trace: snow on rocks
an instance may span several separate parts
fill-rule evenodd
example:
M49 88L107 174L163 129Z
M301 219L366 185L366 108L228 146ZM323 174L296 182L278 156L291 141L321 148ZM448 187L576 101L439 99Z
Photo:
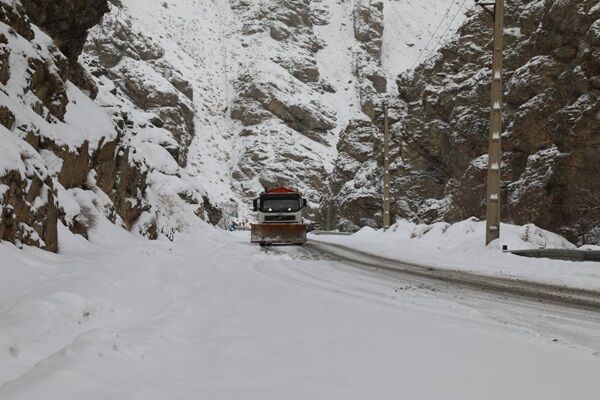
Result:
M99 100L113 107L113 113L133 113L122 106L119 107L111 97L126 97L132 106L148 114L146 125L165 129L165 139L174 138L178 144L177 149L169 148L180 165L186 166L188 148L195 134L193 94L188 83L177 69L164 59L165 51L158 42L133 27L130 18L116 6L110 5L110 11L100 24L92 29L85 46L82 60L88 68L106 87L101 88L105 99ZM107 77L111 82L103 83L100 77ZM141 125L143 121L134 121ZM130 120L136 118L129 115Z
M3 140L0 152L0 183L3 189L0 199L0 239L19 244L34 245L53 251L59 250L58 235L60 223L86 238L94 225L94 219L104 218L154 238L163 232L172 238L175 225L180 227L181 221L172 221L165 227L153 225L157 218L144 215L145 224L137 224L144 213L151 214L161 207L161 203L150 203L146 197L147 190L155 191L153 199L157 198L163 184L148 188L147 175L155 170L166 175L178 175L189 183L179 185L179 197L192 203L183 202L187 219L205 218L216 224L221 217L205 196L205 190L182 171L179 164L185 164L186 151L193 135L193 106L189 86L177 72L159 59L153 43L141 45L143 37L134 35L132 50L122 62L125 66L129 60L133 75L121 74L125 79L114 84L101 73L92 78L76 60L83 32L98 21L104 11L93 5L65 5L65 13L56 18L65 23L72 23L71 30L64 26L51 26L58 3L40 4L3 1L0 5L0 79L3 89L0 93L0 120ZM46 31L57 36L51 37L29 21L27 13L39 5L46 14L36 16ZM155 96L127 96L118 90L130 87L130 93L138 94L145 84ZM63 45L69 59L54 45L55 41ZM135 105L131 98L141 103L140 97L144 97L143 110ZM149 132L136 138L137 130ZM141 82L137 74L148 76ZM118 32L123 44L123 32Z
M504 154L500 168L507 187L500 199L507 220L520 224L531 223L558 232L577 244L597 242L598 211L592 207L598 196L591 178L599 168L593 131L598 131L598 68L597 45L591 45L594 25L598 17L593 11L595 1L583 2L570 1L552 2L535 1L507 3L507 27L504 78L506 82L505 103L491 105L505 109L505 132L501 132ZM459 221L472 215L483 218L485 206L485 168L479 168L478 160L487 153L489 129L489 83L491 79L491 28L489 15L481 10L467 10L468 20L458 31L458 37L443 46L436 55L428 59L412 73L401 74L396 81L399 91L397 117L391 119L392 215L428 223L439 221ZM380 178L372 182L360 204L362 209L381 210L381 196L369 196L381 182ZM338 220L350 220L354 226L362 226L360 212L337 203L343 211ZM380 162L372 174L381 176ZM373 154L373 160L381 160L381 152ZM389 25L384 18L384 39ZM450 14L460 15L455 8ZM373 213L380 226L380 217ZM444 42L433 38L433 43Z
M441 19L445 12L456 12L460 15L461 7L454 7L454 2L431 2L359 1L353 3L351 17L355 42L352 48L353 62L353 72L361 113L351 115L343 129L337 145L338 154L332 172L328 178L328 193L321 205L322 216L332 215L334 226L346 230L355 230L361 226L379 226L381 219L380 193L382 168L383 104L387 106L391 129L391 139L392 173L399 181L406 182L418 179L418 184L412 185L395 204L401 215L409 215L412 211L420 206L423 218L447 207L447 201L434 201L423 196L429 187L421 184L428 177L428 171L409 172L409 167L404 161L404 139L400 132L407 106L393 94L396 88L393 81L397 74L410 67L419 56L418 51L429 52L425 45L429 33L441 42L444 35L438 35L430 17L434 15ZM422 147L433 147L439 152L442 148L443 137L450 131L442 119L433 121L426 129L436 135L429 143L424 143ZM367 146L370 152L366 160L363 154ZM392 188L394 198L397 185L393 183ZM457 24L463 19L463 15L452 23ZM447 85L457 85L448 80ZM371 143L363 140L368 136ZM449 107L452 102L445 100Z
M162 235L173 238L176 232L196 224L195 219L200 218L215 224L221 220L221 212L213 206L205 188L185 171L189 149L196 133L196 111L192 86L176 66L171 64L160 40L143 31L142 27L137 27L124 9L111 4L110 11L99 25L91 30L81 60L95 77L99 87L98 102L104 109L110 111L122 130L123 140L133 150L129 154L130 159L143 166L148 185L141 197L145 197L138 220L131 219L129 224L143 234L153 238ZM134 203L141 195L134 192L129 197Z
M238 208L239 218L248 218L249 200L266 185L283 183L301 190L312 200L310 209L316 209L326 189L323 176L332 171L337 152L336 146L340 132L346 128L350 120L359 120L380 114L377 104L388 88L388 77L396 75L383 68L385 21L394 40L410 25L412 34L420 32L422 23L416 18L398 24L386 14L386 6L398 15L416 5L391 1L361 2L340 2L333 0L311 2L292 0L219 2L185 0L171 3L155 1L124 0L122 11L130 18L134 27L153 37L165 51L164 58L178 69L193 88L197 116L196 133L188 152L187 172L204 185L224 208ZM442 8L437 2L431 2L436 16ZM391 53L395 47L391 41L386 49Z
M335 153L334 145L338 126L336 105L329 104L324 93L332 86L322 78L317 58L324 45L316 33L318 27L329 22L321 4L300 1L282 0L271 3L241 4L234 10L242 25L238 34L242 35L243 47L240 51L243 60L233 86L236 92L230 116L236 121L239 138L234 148L241 157L234 157L233 172L234 186L247 199L262 191L263 186L283 184L300 190L311 200L312 209L319 200L323 185L322 177L330 166Z

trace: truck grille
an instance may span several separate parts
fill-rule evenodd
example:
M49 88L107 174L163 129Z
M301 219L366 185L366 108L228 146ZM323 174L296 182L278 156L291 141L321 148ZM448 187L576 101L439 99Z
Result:
M274 215L276 216L265 216L265 221L295 221L295 216L291 215L284 215L280 216Z

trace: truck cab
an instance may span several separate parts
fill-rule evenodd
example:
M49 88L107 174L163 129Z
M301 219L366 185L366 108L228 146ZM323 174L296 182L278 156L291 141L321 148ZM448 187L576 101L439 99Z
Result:
M277 193L267 192L261 194L258 198L254 200L254 211L258 212L258 223L290 223L303 224L302 210L306 205L306 200L298 193Z
M303 208L307 207L307 202L299 192L283 187L277 187L279 188L267 189L256 198L253 202L253 209L257 214L258 223L251 226L251 242L263 245L280 244L302 244L306 242L307 227L304 223L302 213Z

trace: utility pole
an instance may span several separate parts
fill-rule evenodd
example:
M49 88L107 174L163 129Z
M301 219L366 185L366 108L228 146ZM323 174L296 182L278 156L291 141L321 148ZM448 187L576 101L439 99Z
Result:
M328 203L327 209L326 222L326 229L327 231L331 231L335 228L333 227L334 221L334 207L335 207L333 199L330 199Z
M483 3L476 0L478 4L494 17L494 28L491 97L490 125L488 159L487 196L486 201L486 245L500 237L500 220L501 164L502 102L502 78L504 15L504 0L495 0L495 3ZM493 11L487 7L493 6Z
M387 102L384 102L383 109L384 107L384 154L383 167L384 171L383 188L383 225L384 231L388 229L390 225L390 187L389 158L389 131L388 108Z

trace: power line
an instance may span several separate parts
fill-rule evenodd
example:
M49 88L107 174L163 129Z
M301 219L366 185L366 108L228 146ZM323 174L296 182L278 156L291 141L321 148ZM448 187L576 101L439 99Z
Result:
M457 12L455 14L451 21L448 25L446 29L443 34L438 41L432 52L434 52L445 37L455 20L458 15L462 10L467 0L463 0L463 1Z
M439 30L448 15L449 15L450 11L456 2L458 0L453 0L452 4L449 7L446 11L445 15L443 16L438 25L433 33L430 37L426 45L422 50L419 55L417 59L411 67L411 71L417 64L421 58L421 57L426 51L429 45Z

